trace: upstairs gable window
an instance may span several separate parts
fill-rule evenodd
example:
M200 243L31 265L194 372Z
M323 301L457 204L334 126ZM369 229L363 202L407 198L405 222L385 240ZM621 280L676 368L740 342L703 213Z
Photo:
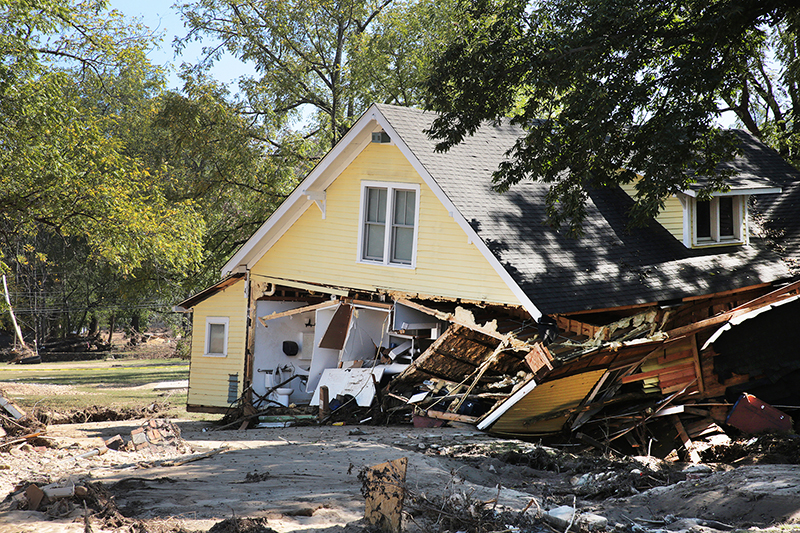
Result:
M411 184L392 184L377 182L362 183L361 219L362 223L359 229L360 234L359 261L388 265L413 267L415 263L419 202L419 186Z

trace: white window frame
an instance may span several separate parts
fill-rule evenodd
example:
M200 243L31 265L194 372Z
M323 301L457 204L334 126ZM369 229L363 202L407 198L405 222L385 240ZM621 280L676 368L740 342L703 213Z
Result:
M691 198L691 209L692 247L697 247L744 244L748 243L748 229L746 224L747 210L747 195L726 194L713 196L710 201L711 237L698 238L698 223L697 206L698 200L695 196ZM731 197L733 201L733 222L734 236L720 236L719 198L723 196Z
M420 201L420 184L373 181L361 181L361 187L357 255L356 263L388 266L412 269L416 268L418 233L419 229ZM411 263L394 262L391 260L394 212L394 199L396 191L413 191L415 195L415 206L412 251ZM387 189L387 211L385 221L384 247L382 260L369 259L365 257L365 230L367 223L367 197L369 189L378 188Z
M206 317L204 337L204 350L203 355L207 357L226 357L228 349L229 327L229 317L214 317L210 316ZM223 353L209 353L210 341L211 325L220 325L220 324L224 326L224 332Z

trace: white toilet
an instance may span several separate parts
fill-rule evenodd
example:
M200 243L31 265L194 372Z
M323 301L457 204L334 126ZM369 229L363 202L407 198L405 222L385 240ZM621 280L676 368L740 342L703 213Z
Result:
M289 406L289 401L290 395L294 392L293 388L284 387L286 388L279 388L275 389L276 400L280 405L285 406Z

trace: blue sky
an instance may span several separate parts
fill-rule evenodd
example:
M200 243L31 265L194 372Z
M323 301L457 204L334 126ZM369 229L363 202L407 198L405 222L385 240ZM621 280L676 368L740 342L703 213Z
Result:
M172 8L172 3L168 1L150 0L110 0L109 7L120 11L129 18L138 19L149 28L164 35L161 47L150 52L149 57L152 63L158 65L172 64L173 68L168 75L168 87L173 88L179 88L181 84L176 74L181 62L195 63L201 55L203 43L192 43L186 46L180 57L175 57L172 43L176 36L184 36L187 32L177 11ZM254 69L250 66L242 63L231 56L227 56L217 63L212 70L212 76L220 81L227 83L234 82L241 74L254 74ZM235 92L235 85L231 90Z

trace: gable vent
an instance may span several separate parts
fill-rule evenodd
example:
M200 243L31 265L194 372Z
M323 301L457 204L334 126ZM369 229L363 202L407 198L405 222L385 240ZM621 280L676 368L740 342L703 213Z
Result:
M390 143L391 139L388 134L384 131L378 132L372 132L372 143Z

